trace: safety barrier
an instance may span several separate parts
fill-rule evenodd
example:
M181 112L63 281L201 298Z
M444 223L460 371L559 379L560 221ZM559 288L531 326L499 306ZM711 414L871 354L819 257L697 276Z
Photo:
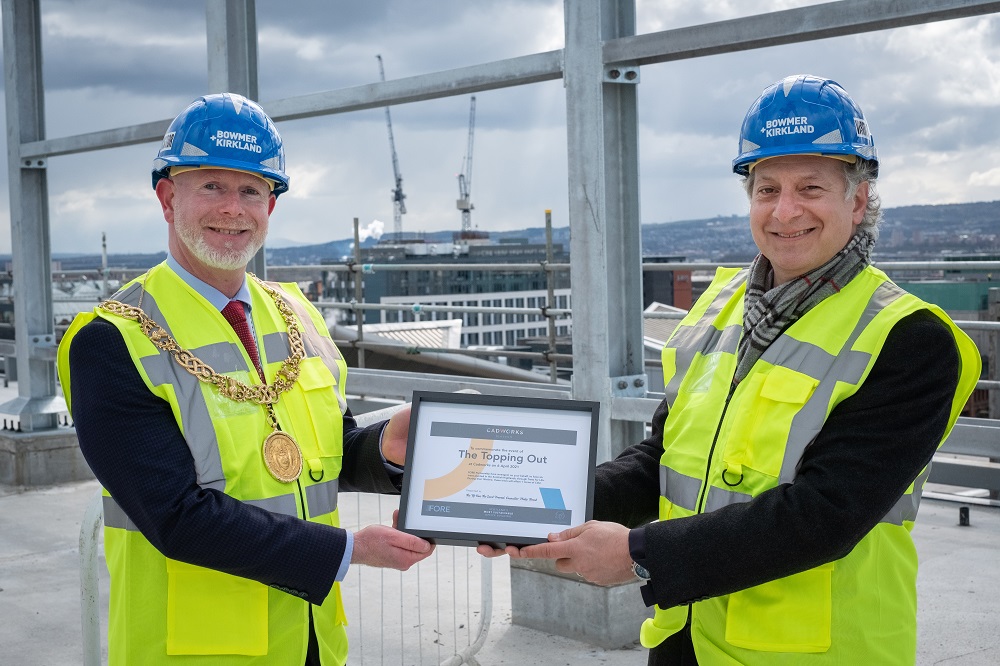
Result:
M487 637L492 617L492 561L478 556L470 548L439 546L431 557L405 572L352 566L342 584L342 594L349 623L347 627L352 665L389 664L438 664L442 666L477 665L474 655L481 649ZM84 666L100 666L102 662L102 639L99 566L101 561L100 546L103 522L102 499L98 493L85 509L80 535L81 604ZM363 493L342 493L338 499L343 528L355 530L365 525L391 522L392 512L398 508L398 497ZM357 421L363 426L388 418L397 406L358 416ZM477 572L480 579L477 590L472 582Z
M470 548L438 545L433 556L404 572L355 566L351 567L342 585L342 595L349 623L347 627L351 665L439 664L443 666L476 665L475 655L485 643L492 617L492 560L483 558ZM342 494L340 502L341 521L347 529L355 529L369 524L390 522L392 513L398 506L398 496L358 494ZM480 579L478 587L474 582L477 573Z
M349 623L347 627L352 665L392 664L457 666L464 663L476 666L474 656L485 644L492 617L492 560L482 558L469 548L439 546L431 557L405 572L356 566L350 568L342 586L342 594ZM84 666L100 666L102 662L102 638L99 567L101 563L100 545L103 522L102 501L99 493L89 503L84 515L80 535L81 602ZM392 511L398 507L398 497L358 493L343 493L340 497L340 510L345 529L356 529L364 525L391 522ZM478 572L480 580L478 587L472 582Z
M102 653L99 572L99 544L103 523L103 504L102 497L99 492L87 506L81 526L79 546L80 559L83 666L99 666L102 662Z
M352 664L438 664L442 666L477 665L474 656L485 643L492 618L492 561L481 557L466 547L438 546L432 556L405 572L356 566L350 568L342 586L343 599L349 623L347 627ZM353 531L369 524L389 524L400 497L362 493L345 493L340 496L339 505L342 526ZM401 405L356 415L357 425L364 426L388 419ZM475 570L481 575L478 593L471 588ZM473 635L472 624L477 619L477 631ZM473 611L473 605L478 603L479 611ZM377 626L378 642L373 641L376 630Z
M926 491L923 496L935 499L942 499L972 504L1000 506L1000 420L960 417L953 433L934 456L929 479L929 483L951 487L946 490L938 488Z

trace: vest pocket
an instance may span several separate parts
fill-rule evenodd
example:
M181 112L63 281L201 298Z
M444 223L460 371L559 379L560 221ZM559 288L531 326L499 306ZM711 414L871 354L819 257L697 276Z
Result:
M167 593L167 655L218 655L227 654L257 656L266 655L268 650L268 589L263 584L217 571L167 559L168 588Z
M304 391L302 404L298 404L288 400L286 407L292 414L293 421L297 423L310 424L314 450L305 437L299 442L307 458L320 457L342 457L342 438L343 418L337 397L338 387L334 376L321 359L314 357L304 359L301 363L298 383Z
M831 643L832 603L832 576L834 564L830 563L806 571L731 594L728 601L725 638L731 645L757 651L816 653L828 651Z
M791 369L775 366L764 376L752 374L744 381L748 382L748 388L736 409L734 420L724 452L723 459L731 476L739 477L744 466L776 479L780 474L792 421L813 394L819 381Z

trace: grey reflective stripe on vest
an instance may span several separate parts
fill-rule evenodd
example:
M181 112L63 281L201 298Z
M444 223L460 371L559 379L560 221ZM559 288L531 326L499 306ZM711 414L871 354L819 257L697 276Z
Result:
M660 494L673 504L694 512L702 484L702 479L684 475L670 468L661 465L659 470L660 484ZM705 513L733 504L748 502L753 499L751 495L710 486L704 509Z
M837 356L833 356L814 345L797 341L787 335L781 335L761 357L764 361L801 372L820 381L812 395L793 418L786 444L778 483L790 483L794 480L799 463L806 449L815 439L825 422L830 400L839 382L856 385L860 382L865 371L872 362L872 354L851 350L852 346L878 313L905 293L887 281L876 288L857 323Z
M275 514L297 517L297 497L292 493L268 498L248 500L241 500L243 503L263 509Z
M929 476L931 466L929 463L913 482L913 493L904 493L895 504L879 522L902 526L904 521L912 522L916 520L925 482Z
M340 367L338 363L342 358L341 354L327 331L319 332L309 312L296 296L285 291L279 283L267 282L268 286L284 294L285 300L297 316L302 326L302 337L307 357L319 357L331 372L338 387L341 385ZM346 412L347 406L339 388L336 393L341 412ZM285 344L287 349L287 338Z
M106 527L123 529L138 532L138 529L112 497L106 495L102 497L103 515L103 520Z
M673 504L694 512L702 484L702 479L684 475L674 470L660 465L660 489L661 495Z
M746 274L745 270L734 275L731 281L723 287L700 318L691 325L678 326L668 341L668 346L675 349L675 371L664 388L668 405L673 403L677 396L680 384L690 368L692 362L698 353L719 352L736 353L742 330L742 324L728 326L722 330L717 329L713 323L716 318L735 293L743 284Z
M241 345L231 342L218 342L191 349L191 353L210 366L218 373L229 373L237 371L249 372L249 366L243 358Z
M264 335L262 339L262 345L265 358L269 363L285 359L290 355L290 349L287 332L281 331Z
M293 517L297 517L297 501L294 494L288 494L275 497L257 500L242 500L243 504L251 505L268 511L275 514L285 515ZM138 529L112 497L103 495L103 519L106 527L117 528L138 533Z
M676 399L680 385L687 374L696 355L722 352L732 354L736 354L740 337L742 333L742 325L731 325L721 331L713 326L710 321L700 320L693 327L684 327L691 329L689 334L682 337L688 338L683 347L676 347L675 362L675 372L666 385L664 390L668 405L672 405Z
M139 360L153 385L172 385L181 412L184 429L184 437L194 462L197 482L201 487L225 491L225 480L218 443L207 405L200 386L200 381L177 364L170 353L160 350L156 355L146 356ZM234 370L250 371L235 343L212 343L204 347L190 350L196 356L205 360L212 358L211 366L219 372L230 372ZM148 316L172 335L169 327L153 296L147 292L142 295L142 307ZM119 300L130 305L138 305L140 290L133 290L128 293L123 293Z
M711 485L709 485L707 496L703 510L704 513L708 513L729 505L747 502L753 499L752 495Z
M144 287L141 282L138 282L127 285L111 296L111 300L116 300L131 305L137 305Z
M871 359L870 353L850 351L850 346L863 329L863 324L860 329L856 327L840 355L836 356L811 343L798 341L787 335L780 336L762 355L761 360L776 366L788 368L815 379L819 382L811 397L803 405L793 418L786 443L779 483L790 483L795 475L798 462L807 447L817 436L826 418L826 412L830 397L840 381L852 384L859 382Z
M308 512L310 518L333 512L337 507L337 503L339 483L338 479L331 480L306 487L306 495L309 508Z

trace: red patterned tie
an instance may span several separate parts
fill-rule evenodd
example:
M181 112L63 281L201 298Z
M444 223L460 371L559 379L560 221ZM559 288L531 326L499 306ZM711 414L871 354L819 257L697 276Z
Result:
M261 379L265 378L259 358L256 344L250 331L245 312L244 305L241 301L235 300L231 300L222 311L222 313L237 334L251 359L254 364Z

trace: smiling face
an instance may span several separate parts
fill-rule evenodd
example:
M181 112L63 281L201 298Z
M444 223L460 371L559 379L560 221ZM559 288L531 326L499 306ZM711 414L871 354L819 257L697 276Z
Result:
M847 197L847 182L842 161L814 155L795 155L766 159L753 169L753 185L750 191L750 222L753 238L760 251L771 263L774 273L774 286L787 282L824 264L841 250L848 243L864 216L868 194L868 184L863 182L851 196Z
M168 234L170 254L189 272L231 296L236 292L230 293L231 284L241 285L247 264L263 245L267 233L269 216L275 204L275 198L264 179L250 173L223 169L197 169L183 172L158 182L156 189L169 229Z

